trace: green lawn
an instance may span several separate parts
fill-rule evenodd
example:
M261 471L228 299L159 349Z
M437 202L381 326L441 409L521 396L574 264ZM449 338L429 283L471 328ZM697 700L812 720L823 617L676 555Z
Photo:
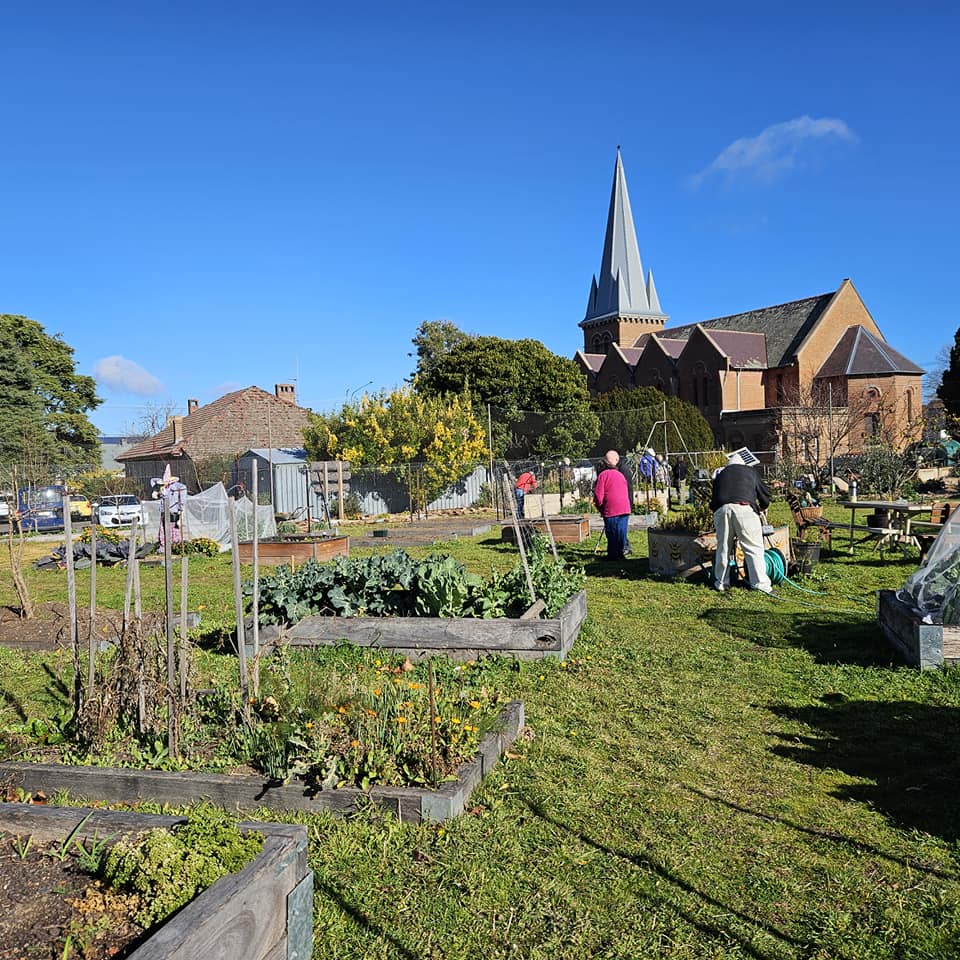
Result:
M307 817L316 890L314 957L425 958L823 958L960 958L960 671L924 674L894 665L874 622L873 591L901 584L917 562L894 557L883 562L866 547L829 556L801 592L783 585L774 600L738 589L720 596L702 585L649 579L644 536L632 535L634 558L617 565L595 560L592 541L564 551L588 565L589 620L567 664L523 664L512 675L512 694L525 700L529 735L472 797L469 815L443 825L408 826L369 810L349 821ZM207 623L230 627L229 565L222 559L196 564L197 590ZM489 534L443 546L478 572L511 564L512 552ZM43 688L10 652L1 652L0 671L26 696ZM147 595L159 598L161 576L144 570ZM45 595L56 596L63 578L44 573ZM9 586L3 583L0 601L10 603ZM781 504L771 518L786 518Z

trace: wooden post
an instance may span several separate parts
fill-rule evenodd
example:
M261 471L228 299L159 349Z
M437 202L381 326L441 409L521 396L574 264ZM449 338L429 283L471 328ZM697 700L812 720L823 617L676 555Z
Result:
M509 487L509 483L513 482L508 462L504 459L504 472L502 481L504 500L509 503L516 540L528 587L531 603L536 601L535 589L533 583L526 554L526 550L516 505L516 499Z
M87 684L87 695L88 701L94 697L95 677L96 631L96 590L97 568L97 525L91 522L90 529L91 533L90 542L91 561L90 574L90 598L88 632L88 661Z
M337 465L338 499L338 518L341 523L345 520L344 497L344 485L343 462L338 460Z
M186 702L186 695L188 674L189 642L187 631L188 603L188 559L186 553L182 553L181 558L180 626L179 677L180 706ZM181 513L181 524L183 515Z
M68 597L69 636L73 659L74 673L74 689L75 711L79 714L81 703L81 692L82 688L77 619L76 586L69 497L65 492L62 497L62 513L64 528L65 550L64 554L67 574Z
M126 584L124 598L124 606L122 628L125 633L129 626L134 577L134 568L136 561L135 555L136 549L136 524L131 526L131 533L128 542L128 556L127 561Z
M545 473L544 468L544 464L541 460L540 467L540 483L539 485L542 516L554 559L555 561L559 559L555 541L549 519L547 513L544 488Z
M229 517L231 538L233 581L236 622L236 640L238 653L240 688L244 714L248 713L249 705L245 637L241 583L241 578L237 529L235 499L229 498Z
M174 758L179 757L177 719L177 677L175 663L175 650L173 616L172 551L169 500L164 496L161 519L164 533L164 567L167 686L166 696L168 713L167 729L169 755Z
M252 651L253 655L252 676L253 693L255 697L259 697L259 666L260 650L259 643L258 602L259 572L258 552L259 542L257 517L259 493L258 488L258 474L256 457L251 460L252 468L253 522L252 541L252 558L253 572L252 595Z
M135 635L137 642L137 680L138 702L138 732L143 733L146 728L146 712L145 663L142 632L142 604L140 574L140 561L134 556L132 560L133 565L134 611ZM136 525L134 524L131 531L131 540L135 545L136 539Z

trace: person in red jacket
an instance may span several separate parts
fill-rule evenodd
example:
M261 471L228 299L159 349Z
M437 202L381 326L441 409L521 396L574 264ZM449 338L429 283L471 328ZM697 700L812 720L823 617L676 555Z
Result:
M599 473L594 489L594 500L604 520L604 529L607 540L607 560L624 560L627 541L628 520L631 508L625 475L617 467L620 455L615 451L608 451L601 464Z
M515 494L518 518L525 518L524 503L526 493L537 489L537 482L534 474L528 471L520 474L515 483Z

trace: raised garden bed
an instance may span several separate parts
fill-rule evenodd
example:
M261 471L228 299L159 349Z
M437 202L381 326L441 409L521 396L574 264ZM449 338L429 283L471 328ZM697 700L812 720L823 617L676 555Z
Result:
M960 666L960 626L926 623L906 604L899 600L893 590L880 590L877 597L877 617L882 633L894 648L910 665L925 669L933 669L949 666Z
M546 657L565 658L573 645L587 614L586 593L581 590L568 600L555 618L545 619L528 618L508 619L401 617L358 617L310 616L283 630L275 625L260 627L260 644L267 647L283 636L284 642L293 647L310 647L334 645L346 641L358 646L375 647L406 655L413 659L440 653L457 660L469 660L485 654L499 654L526 660Z
M257 823L247 823L242 828L261 832L265 838L262 852L243 869L214 883L152 933L128 956L129 960L232 960L310 960L312 944L313 876L307 865L307 838L304 826ZM183 817L163 816L10 803L0 805L0 829L41 842L61 843L73 832L74 839L98 841L184 823Z
M329 537L291 537L262 540L258 542L258 562L267 565L275 565L282 564L297 565L309 559L324 561L339 556L349 556L349 536L331 536ZM242 563L251 564L253 560L253 544L249 541L239 543L238 548L239 559Z
M712 567L717 549L716 533L712 532L693 533L652 527L647 529L649 564L650 572L658 575L689 577ZM764 545L777 548L789 562L790 556L790 532L788 526L776 527L770 535L764 538ZM738 561L743 559L738 551Z
M89 801L132 804L144 800L184 805L203 799L228 809L253 810L262 807L291 811L328 812L339 816L355 812L363 799L371 800L406 822L441 821L462 814L468 796L519 735L524 723L523 703L515 700L503 706L494 729L483 736L475 758L459 768L457 780L444 783L436 790L412 787L373 787L366 791L352 786L309 793L303 783L277 784L259 777L74 766L12 762L0 763L0 783L34 794L41 790L49 796L59 790L68 790L71 796ZM257 957L261 954L209 954L199 951L191 956ZM167 955L135 954L137 960Z
M589 538L590 531L589 518L584 516L567 515L548 516L549 525L555 541L560 542L579 543ZM525 519L519 521L523 531L531 536L536 534L547 535L547 521L541 518ZM515 542L516 534L512 523L506 523L501 525L501 539L508 542Z

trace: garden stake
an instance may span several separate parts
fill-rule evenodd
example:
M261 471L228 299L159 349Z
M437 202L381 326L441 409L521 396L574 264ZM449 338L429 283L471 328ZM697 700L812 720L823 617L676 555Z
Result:
M434 671L432 657L428 661L428 678L429 700L431 723L431 741L433 772L433 783L434 789L438 789L438 770L436 744L436 717L435 696Z
M186 700L186 692L188 669L188 640L187 633L188 599L188 558L185 552L181 552L180 631L179 674L180 704L184 704ZM180 549L183 551L183 544Z
M514 482L508 463L504 460L504 473L501 478L501 484L505 501L509 503L518 548L525 574L529 593L532 604L536 602L535 590L528 562L517 510L516 499L507 485L507 481Z
M130 537L128 541L127 570L122 628L125 633L129 625L133 584L136 543L135 525L132 525Z
M235 499L229 498L229 516L231 540L234 596L235 601L236 629L236 640L239 664L240 686L244 716L249 716L249 706L246 655L240 568Z
M177 722L176 695L176 677L173 614L172 551L169 500L164 496L162 518L164 534L164 567L166 652L167 670L167 702L168 716L167 727L169 755L174 758L179 757Z
M65 546L65 555L68 591L69 636L73 659L74 673L74 711L79 715L81 703L81 677L78 634L77 627L76 586L73 552L72 527L70 513L70 503L68 495L64 494L62 500Z
M90 548L92 561L90 571L90 601L88 631L88 662L87 695L88 700L92 699L94 695L95 676L96 628L96 583L97 561L97 547L96 524L91 522Z
M252 673L253 693L255 697L259 697L259 665L260 655L258 618L259 614L259 569L258 552L259 544L257 514L259 496L258 487L258 467L256 458L251 458L251 483L253 506L252 543L252 561L253 569L251 609L252 617L252 650L253 656ZM326 480L326 463L324 469L324 480Z

